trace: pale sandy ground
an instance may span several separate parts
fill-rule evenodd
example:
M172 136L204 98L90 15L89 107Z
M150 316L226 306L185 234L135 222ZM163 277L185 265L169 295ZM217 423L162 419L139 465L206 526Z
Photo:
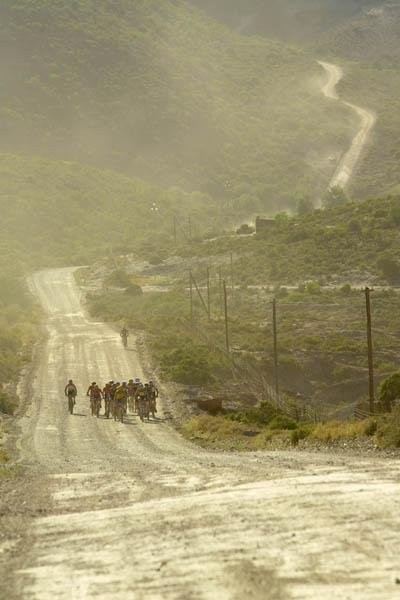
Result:
M142 424L131 414L126 425L89 417L88 403L83 393L91 380L124 379L142 374L134 346L124 352L118 335L109 326L86 319L71 269L42 272L35 276L31 285L48 313L48 338L36 375L32 405L22 422L21 456L28 473L37 474L37 489L32 492L32 498L47 486L52 505L51 515L34 518L27 527L26 542L7 592L7 600L66 600L97 599L101 600L278 599L335 599L386 600L400 598L400 586L395 583L400 574L400 468L397 460L283 452L240 454L209 453L185 441L161 416L156 422ZM65 380L73 376L81 391L75 416L68 416L62 392Z

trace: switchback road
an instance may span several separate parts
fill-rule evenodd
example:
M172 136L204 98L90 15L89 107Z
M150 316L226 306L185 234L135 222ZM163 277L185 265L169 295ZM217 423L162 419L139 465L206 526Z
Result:
M372 112L347 101L341 99L338 94L336 87L343 77L343 70L337 65L321 61L318 61L328 75L328 79L322 89L323 93L327 98L338 101L355 112L360 121L360 127L348 151L344 154L330 183L330 187L338 186L345 189L354 173L360 159L363 150L368 140L372 130L376 122L376 116Z

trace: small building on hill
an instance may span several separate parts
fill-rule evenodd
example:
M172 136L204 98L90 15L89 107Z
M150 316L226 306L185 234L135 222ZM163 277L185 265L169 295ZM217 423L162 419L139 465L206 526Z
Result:
M256 232L257 234L265 232L270 230L275 227L276 223L275 219L269 218L264 218L258 217L257 216L255 225L256 227Z

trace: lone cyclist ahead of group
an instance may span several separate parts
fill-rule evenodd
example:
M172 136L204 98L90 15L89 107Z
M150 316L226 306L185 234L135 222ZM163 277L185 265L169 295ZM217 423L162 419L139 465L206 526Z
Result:
M129 413L138 415L141 421L150 420L150 414L155 420L157 411L157 399L159 396L159 391L153 380L143 384L139 377L128 381L118 382L110 381L101 387L94 380L88 387L86 394L90 402L91 415L99 418L103 401L104 403L104 417L109 419L110 417L123 422L125 416ZM71 378L67 384L64 391L65 395L68 399L68 409L72 415L78 393L76 385Z

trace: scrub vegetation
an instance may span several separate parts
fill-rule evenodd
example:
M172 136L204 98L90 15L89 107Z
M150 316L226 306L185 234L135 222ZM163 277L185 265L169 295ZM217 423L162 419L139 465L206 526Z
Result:
M265 380L273 382L273 337L271 300L277 298L280 375L281 385L290 402L312 404L319 415L331 419L353 418L356 407L368 412L368 375L365 300L363 288L367 285L378 285L372 295L374 335L375 375L378 384L395 372L400 358L400 335L396 316L400 308L400 296L394 287L400 280L399 229L398 215L400 202L397 197L350 204L293 217L280 214L268 231L254 236L227 236L212 240L200 240L178 247L175 269L170 265L162 281L169 284L168 291L155 291L133 298L128 293L115 290L101 291L89 297L89 307L94 317L126 324L132 329L145 331L148 335L156 363L161 364L163 376L179 383L201 385L211 392L231 391L232 372L225 354L225 331L219 273L228 283L229 329L233 360L243 375L243 388L247 377L251 382L247 399L262 400L266 395ZM194 328L190 323L189 284L187 274L189 267L206 298L206 266L211 266L211 321L207 316L196 292L194 303ZM231 290L230 253L233 257L234 295ZM152 268L152 273L163 272L163 263ZM382 398L382 410L386 409L386 400Z
M368 448L391 450L400 448L400 412L397 408L391 415L373 418L358 422L329 421L325 423L314 424L297 423L279 414L272 416L273 408L269 407L271 414L270 420L257 422L245 413L239 414L226 414L218 416L203 415L193 418L182 426L182 433L186 438L204 447L221 450L252 451L296 447L311 449L326 447L357 450Z
M294 190L300 189L318 195L325 189L334 168L327 158L333 153L340 153L348 144L356 125L349 111L324 99L317 84L324 74L313 58L291 46L260 38L246 38L209 19L183 1L80 0L72 5L70 1L21 0L17 3L2 3L0 10L0 34L2 40L0 110L2 129L0 148L7 152L21 152L83 162L121 171L159 184L206 192L236 210L244 206L249 210L272 210L290 203Z

